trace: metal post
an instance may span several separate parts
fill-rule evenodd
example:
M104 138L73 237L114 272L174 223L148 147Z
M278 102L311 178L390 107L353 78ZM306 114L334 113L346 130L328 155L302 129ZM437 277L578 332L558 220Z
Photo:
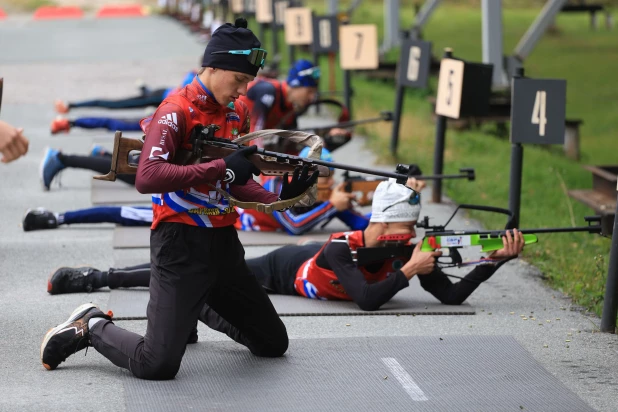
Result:
M503 61L503 50L502 5L502 0L482 0L482 47L483 63L493 64L493 74L492 85L495 87L507 87L509 84L505 73Z
M392 130L390 147L390 151L393 156L396 156L398 144L399 134L400 129L401 117L403 106L403 99L405 95L405 89L403 85L397 84L396 97Z
M445 145L445 138L447 126L447 118L441 115L437 115L436 126L436 139L434 151L434 155L433 174L442 174L443 170L443 166ZM441 203L442 181L438 180L432 184L432 202L437 203ZM452 58L453 56L451 48L445 49L444 58Z
M513 213L513 221L516 227L520 227L520 215L521 193L522 180L523 158L523 146L519 143L512 143L511 158L510 180L509 191L509 208Z
M400 0L384 0L384 40L380 52L385 53L391 49L400 45L400 35L399 30L400 26L399 22L400 6Z
M261 42L265 41L265 29L266 23L259 23L259 38Z
M442 0L427 0L416 14L413 25L411 29L410 37L414 39L419 39L423 36L421 36L422 29L433 13Z
M617 207L616 214L614 218L614 222L612 238L612 245L610 253L610 258L608 272L605 289L604 303L601 321L601 332L615 333L616 327L616 320L618 313L618 219L615 217L618 216L618 202Z
M547 28L551 25L555 18L561 10L567 0L549 0L544 7L534 22L525 33L516 47L515 46L514 54L521 62L527 57L545 32Z
M338 12L339 5L339 1L337 0L327 0L327 14L332 15L336 15Z
M343 72L344 88L344 94L345 104L349 111L350 118L352 118L353 117L352 112L351 100L353 93L353 92L351 84L351 72L348 70L344 70Z
M279 54L278 45L279 45L278 38L278 30L276 16L276 0L271 0L271 4L272 20L271 24L272 42L272 56L274 57Z
M313 62L315 67L319 67L319 54L314 51L312 54L313 58L312 56ZM321 111L321 107L319 104L315 105L315 113L319 115ZM321 79L320 83L322 83L321 87L325 86L323 84L323 80ZM318 92L320 88L320 84L318 84ZM333 76L333 73L330 73L331 76Z
M296 49L294 45L289 45L288 48L288 52L290 64L290 66L291 68L294 64L296 60Z

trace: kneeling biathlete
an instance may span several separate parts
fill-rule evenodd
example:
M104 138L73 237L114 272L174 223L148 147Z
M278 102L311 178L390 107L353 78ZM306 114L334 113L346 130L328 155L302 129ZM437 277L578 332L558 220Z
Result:
M384 239L395 237L416 237L415 226L420 214L419 198L408 188L390 181L384 181L378 187L373 198L372 213L369 225L364 231L352 231L333 234L325 244L288 245L275 250L261 257L247 260L247 265L262 286L270 293L301 296L323 300L352 300L363 310L371 311L378 309L398 292L409 286L409 280L418 274L422 287L444 304L457 305L463 303L480 284L490 278L505 262L518 256L524 248L523 234L515 229L503 238L503 248L490 254L481 264L476 266L459 282L453 283L435 263L441 252L424 252L420 250L422 241L417 244L410 259L402 257L388 259L365 266L358 266L353 256L359 247L385 247ZM147 264L129 268L117 269L112 268L105 272L90 268L61 268L50 277L48 291L53 294L60 293L88 291L107 286L111 288L149 285L150 275L150 266Z

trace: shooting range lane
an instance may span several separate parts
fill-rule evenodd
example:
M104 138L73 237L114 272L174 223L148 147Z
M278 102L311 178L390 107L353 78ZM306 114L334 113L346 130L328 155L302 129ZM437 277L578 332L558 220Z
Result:
M139 380L125 374L123 382L127 396L127 408L133 411L157 411L211 408L217 410L313 411L318 410L355 411L385 410L394 411L464 411L485 412L522 410L552 412L594 411L546 370L514 339L508 336L452 336L443 339L438 336L420 337L394 337L339 339L295 339L285 357L276 359L257 358L235 342L219 342L206 345L188 345L179 375L172 381L154 382Z
M455 306L443 305L421 287L418 279L413 278L409 287L401 291L392 299L378 310L369 312L361 310L355 303L342 301L320 301L298 296L268 295L280 316L361 316L384 315L474 315L476 310L467 303ZM150 294L144 289L137 290L115 289L110 291L109 300L107 307L114 312L114 318L120 320L146 319L146 310Z
M519 367L534 358L546 371L540 384L557 380L597 410L614 411L618 402L615 336L592 332L598 319L585 317L558 293L543 286L540 271L521 261L508 263L467 300L476 310L476 316L294 316L283 318L291 340L289 356L279 359L257 359L223 335L199 325L199 343L190 347L177 379L166 382L144 382L117 368L92 349L73 355L54 372L44 371L39 362L39 345L46 330L64 320L74 308L88 301L107 309L110 291L49 296L45 289L47 276L59 266L91 265L105 270L112 264L141 264L150 258L147 249L113 249L110 225L81 225L45 231L24 233L20 225L24 210L41 205L57 212L90 207L91 172L64 171L60 189L55 183L50 192L41 192L37 171L43 148L50 145L69 153L89 153L92 142L112 141L113 134L78 131L49 137L49 123L54 117L53 100L127 96L136 91L135 80L141 78L146 84L161 87L176 84L188 68L193 68L204 47L179 24L166 18L146 17L134 22L145 30L130 32L133 42L149 43L147 54L124 40L105 53L65 44L87 44L103 32L120 28L117 20L46 22L43 36L33 22L4 21L0 30L0 52L13 57L1 60L0 75L5 78L2 120L24 127L31 143L29 155L3 168L0 186L9 195L0 197L4 217L0 221L0 297L4 319L0 336L4 367L0 371L0 410L39 410L65 412L85 403L99 411L183 409L183 399L206 397L205 387L215 388L218 402L202 399L197 407L214 409L227 402L260 402L263 396L269 403L261 410L271 410L278 405L286 405L288 410L323 404L320 396L296 396L308 376L312 386L305 392L324 394L325 409L343 409L355 397L342 397L342 390L355 391L349 381L365 389L357 398L369 402L374 398L381 400L380 407L403 410L433 406L433 410L461 410L479 393L498 403L503 392L495 390L497 382L484 379L490 373L518 374ZM363 148L363 140L357 137L333 155L338 162L371 166L376 158ZM413 401L381 358L394 358L429 400L424 402ZM441 336L446 342L467 337L475 343L471 347L460 345L447 356L421 344L426 335L431 343ZM444 396L454 394L447 388L470 384L452 404L435 404L440 382L445 385ZM367 390L365 364L371 361L372 370L379 372L371 385L389 385L391 397ZM242 392L261 379L246 379L247 386L232 387L237 381L219 378L233 375L238 380L256 376L285 379L267 382L254 392ZM510 335L519 342L508 347L503 340L491 346L473 335ZM366 344L371 336L372 356L346 355L348 348ZM146 321L117 321L119 326L144 335ZM290 361L298 357L329 360L307 363L301 375ZM436 212L435 205L427 204L423 212L435 217L432 223L443 223L448 215ZM117 114L111 111L83 109L71 112L71 116ZM271 249L263 246L246 246L247 257L259 256ZM497 355L496 364L480 370L474 364ZM521 397L530 398L536 380L518 390ZM61 41L44 43L49 47L39 47L39 43L58 32L63 33ZM552 403L555 388L540 386ZM515 359L508 365L499 362L512 350ZM524 320L519 315L533 312L538 321ZM133 390L128 384L151 388L153 392ZM465 219L456 219L455 227L467 227ZM440 374L429 387L428 373ZM227 358L222 371L212 366ZM273 390L273 386L286 385L286 392ZM259 365L260 369L246 376L252 365ZM349 365L352 356L358 357L360 364ZM287 397L296 400L292 409L286 402ZM316 356L327 349L331 358ZM564 399L573 399L571 394L559 392ZM354 402L355 410L369 409ZM464 367L459 365L460 358L470 363ZM549 234L540 243L551 241ZM139 401L152 402L141 407ZM221 350L225 358L216 358ZM491 348L502 345L495 353Z
M117 205L121 204L126 205L149 205L152 203L151 196L139 193L134 186L125 183L119 180L112 182L103 181L92 179L91 184L91 201L93 205Z

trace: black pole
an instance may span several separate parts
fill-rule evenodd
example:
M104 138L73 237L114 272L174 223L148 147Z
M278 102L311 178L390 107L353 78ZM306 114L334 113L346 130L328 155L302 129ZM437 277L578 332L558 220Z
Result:
M289 45L288 48L288 53L290 65L291 68L293 66L296 60L296 49L294 45Z
M344 98L345 104L348 109L350 117L351 118L353 117L352 112L351 100L353 92L351 85L351 72L348 70L343 70L344 90Z
M396 157L398 144L399 134L400 129L401 117L403 106L403 100L405 93L404 86L398 84L396 94L395 106L393 122L391 138L390 149L391 154Z
M259 27L259 39L262 41L264 41L265 37L265 28L266 24L264 23L258 23Z
M271 24L272 40L272 53L273 57L279 55L278 44L278 31L276 15L276 0L272 0L271 2L272 20Z
M522 183L523 155L523 146L519 143L512 143L511 158L510 180L509 191L509 208L513 213L513 222L516 227L520 224L521 189Z
M436 140L434 152L434 156L433 173L437 175L442 174L443 170L444 156L446 131L447 127L447 118L441 115L437 115L436 124ZM442 181L438 180L432 186L432 202L437 203L441 203ZM446 47L444 54L444 58L453 58L452 49ZM437 101L436 106L437 108Z
M312 59L315 67L319 67L320 62L319 61L319 55L316 51L312 51ZM315 105L315 110L316 114L320 114L321 108L320 104L316 104L318 105ZM319 90L320 86L318 83L318 96L319 94ZM322 79L321 82L322 83L323 83L323 81ZM322 84L322 88L323 86L323 84Z
M519 143L513 143L511 153L510 185L509 186L509 208L513 213L513 223L516 227L520 225L521 188L522 184L523 156L523 146ZM524 69L518 67L513 77L518 78L524 76ZM513 86L511 88L511 95L514 96ZM512 85L514 85L513 80Z
M612 236L612 245L610 253L610 258L608 272L605 289L604 303L601 321L601 332L615 333L616 325L616 320L618 313L618 219L615 218L618 214L618 203L615 217Z

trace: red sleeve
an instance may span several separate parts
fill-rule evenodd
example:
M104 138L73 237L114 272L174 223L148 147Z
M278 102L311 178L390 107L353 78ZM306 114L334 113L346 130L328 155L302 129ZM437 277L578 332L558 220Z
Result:
M178 148L181 148L183 138L186 132L186 124L183 110L175 104L165 103L158 108L147 127L145 141L140 157L135 184L137 190L141 193L162 193L171 192L223 179L225 175L225 163L222 158L210 162L187 166L176 165L171 163Z
M243 201L251 201L269 204L278 200L278 196L275 194L267 190L253 179L249 179L245 185L229 185L230 193L237 199Z

